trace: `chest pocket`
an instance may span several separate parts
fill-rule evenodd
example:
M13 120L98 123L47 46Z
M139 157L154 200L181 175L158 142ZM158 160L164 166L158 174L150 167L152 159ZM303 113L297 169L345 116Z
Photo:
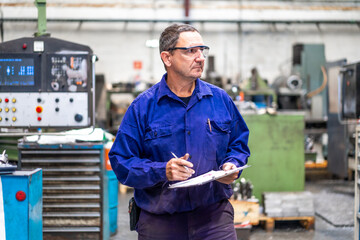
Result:
M231 122L226 122L210 121L210 126L208 121L207 123L207 129L209 134L229 134L231 131Z
M206 138L207 138L204 149L207 149L207 156L211 156L215 157L218 164L221 160L225 158L230 138L231 128L231 122L229 121L227 122L211 121L206 123Z
M145 135L145 141L152 140L152 139L156 139L172 135L172 130L171 126L167 126L165 127L159 127L151 129L150 128L146 130Z
M164 151L168 152L169 141L170 142L171 142L171 138L173 134L173 131L171 126L160 126L162 127L158 127L148 128L145 133L144 140L144 144L145 150L144 152L148 154L148 159L152 157L157 156L157 160L155 161L159 161L159 159Z

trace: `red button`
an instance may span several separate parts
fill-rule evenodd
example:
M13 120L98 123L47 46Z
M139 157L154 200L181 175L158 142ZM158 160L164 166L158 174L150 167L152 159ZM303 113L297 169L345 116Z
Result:
M43 119L40 117L38 117L37 120L40 121Z
M27 44L25 42L22 47L24 49L26 49L27 48Z
M40 113L44 110L43 109L41 106L37 106L36 108L36 112L39 113Z
M24 201L26 198L26 193L22 191L18 191L16 194L16 199L19 201Z
M9 101L9 99L7 98L5 98L5 102L8 103Z

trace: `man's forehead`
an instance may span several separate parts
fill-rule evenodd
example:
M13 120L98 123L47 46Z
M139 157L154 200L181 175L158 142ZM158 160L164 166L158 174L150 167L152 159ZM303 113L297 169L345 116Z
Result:
M194 31L192 32L188 31L190 32L184 32L180 33L178 43L179 47L181 43L182 44L186 44L186 46L190 46L203 45L203 40L201 36L198 32Z

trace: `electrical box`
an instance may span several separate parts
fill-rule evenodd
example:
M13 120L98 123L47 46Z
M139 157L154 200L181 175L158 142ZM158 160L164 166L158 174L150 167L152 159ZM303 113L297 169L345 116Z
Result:
M0 175L0 239L8 239L43 240L42 207L42 170L38 168L38 169L27 171L16 171L10 174Z

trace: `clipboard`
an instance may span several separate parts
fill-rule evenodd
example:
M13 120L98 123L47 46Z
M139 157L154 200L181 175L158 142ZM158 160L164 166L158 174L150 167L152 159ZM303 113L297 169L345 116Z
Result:
M252 165L244 165L244 166L236 168L226 171L222 170L216 171L213 170L206 173L190 179L184 181L178 182L174 184L170 184L168 188L171 189L178 188L182 188L202 185L215 180L219 179L236 172L242 170L251 166Z

